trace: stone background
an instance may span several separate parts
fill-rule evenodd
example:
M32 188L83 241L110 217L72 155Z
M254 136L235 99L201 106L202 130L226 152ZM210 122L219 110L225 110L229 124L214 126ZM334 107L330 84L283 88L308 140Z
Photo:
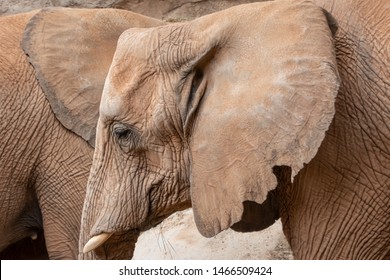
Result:
M14 14L15 13L24 12L45 7L56 6L86 8L117 8L129 10L149 16L170 21L173 20L187 20L220 10L239 4L254 2L258 2L251 0L239 0L235 1L229 0L2 0L0 3L0 15Z

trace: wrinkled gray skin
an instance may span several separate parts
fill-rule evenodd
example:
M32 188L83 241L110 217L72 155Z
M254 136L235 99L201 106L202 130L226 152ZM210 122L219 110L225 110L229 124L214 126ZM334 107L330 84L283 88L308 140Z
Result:
M125 30L131 27L144 27L160 25L160 21L122 10L106 9L93 10L83 9L49 9L42 11L16 15L0 18L0 114L0 258L5 259L30 258L77 259L81 215L85 194L85 190L92 160L93 148L86 142L94 137L98 113L98 107L105 77L109 67L119 35ZM131 258L138 234L126 236L128 243L123 258Z
M338 68L342 83L335 103L336 111L334 119L316 156L295 178L293 184L280 190L280 211L284 230L296 258L305 259L390 259L390 251L390 97L390 2L386 0L372 1L339 0L327 1L316 0L315 2L329 11L337 20L339 27L335 39Z
M278 17L263 28L252 20L249 28L240 28L244 18L250 20L251 15L237 16L238 10L229 14L218 14L183 25L146 30L132 29L122 35L106 82L101 104L96 146L83 214L80 244L80 251L93 235L96 240L102 233L123 234L145 226L155 219L180 209L191 199L198 228L204 236L211 236L239 221L243 214L248 229L253 218L264 227L280 216L286 236L297 259L385 259L390 257L390 164L389 61L389 44L390 9L388 1L349 1L334 0L321 3L334 16L339 26L335 39L336 52L341 85L336 99L335 77L329 72L317 75L316 58L327 46L326 35L304 43L306 36L295 42L307 56L305 60L294 59L281 68L277 68L295 47L283 48L296 34L292 26L277 30L296 10ZM295 88L298 94L286 99L274 101L286 88L277 88L282 75L275 79L273 66L281 74L286 73L302 81L288 85L287 89ZM242 203L251 205L248 199L260 204L262 216L245 213ZM80 258L104 257L101 252L110 250L105 244ZM318 16L318 20L304 23L311 27L323 21L317 12L310 10L305 15ZM257 45L254 35L245 36L254 29L263 36ZM229 18L229 26L238 17L233 29L226 28L224 19ZM321 60L334 67L331 55ZM109 238L107 242L111 244L122 240ZM334 26L334 20L328 15L328 24ZM257 104L263 109L248 110ZM259 113L250 118L249 112ZM250 80L256 72L258 79ZM241 97L234 101L234 93ZM129 69L136 70L130 76ZM266 27L272 27L269 34Z
M71 133L61 125L55 117L36 79L32 66L28 63L27 58L20 47L24 27L33 13L1 18L0 31L1 44L0 49L0 130L1 134L0 163L0 251L4 249L9 245L24 238L44 233L49 257L53 259L76 259L76 247L78 239L79 222L85 191L83 186L86 182L92 158L93 149L83 140L75 134Z

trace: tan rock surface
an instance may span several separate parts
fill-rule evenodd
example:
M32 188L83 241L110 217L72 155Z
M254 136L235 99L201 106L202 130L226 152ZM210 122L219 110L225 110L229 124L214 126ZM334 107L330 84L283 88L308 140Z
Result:
M283 234L280 220L270 227L260 232L244 233L235 232L229 229L212 238L206 238L200 235L194 222L192 208L184 211L176 213L169 217L156 227L146 232L142 233L137 243L133 259L143 260L160 259L198 259L220 259L218 260L237 259L274 259L283 260L292 259L292 254L289 246Z
M105 8L117 8L126 9L149 16L161 19L174 21L191 19L236 5L245 3L258 2L253 0L240 0L236 1L228 0L2 0L0 3L0 15L12 14L45 7L61 6L66 7Z

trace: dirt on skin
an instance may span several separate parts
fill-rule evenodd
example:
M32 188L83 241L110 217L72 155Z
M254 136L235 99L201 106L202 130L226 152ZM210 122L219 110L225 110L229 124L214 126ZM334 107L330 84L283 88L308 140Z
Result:
M229 229L211 238L204 238L198 231L194 222L192 208L184 211L173 214L156 227L141 234L136 245L133 259L142 260L151 260L192 259L203 260L207 259L232 260L239 259L244 260L253 259L276 260L288 260L293 259L291 250L283 234L280 220L270 227L262 231L249 233L240 233Z

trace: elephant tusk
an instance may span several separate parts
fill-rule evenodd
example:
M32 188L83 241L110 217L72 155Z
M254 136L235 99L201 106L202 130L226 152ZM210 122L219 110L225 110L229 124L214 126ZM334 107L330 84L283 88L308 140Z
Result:
M32 240L36 240L38 238L38 234L35 232L33 233L32 233L30 237Z
M87 253L94 249L95 249L103 244L110 238L113 233L102 233L102 234L92 237L85 245L83 249L83 253Z

